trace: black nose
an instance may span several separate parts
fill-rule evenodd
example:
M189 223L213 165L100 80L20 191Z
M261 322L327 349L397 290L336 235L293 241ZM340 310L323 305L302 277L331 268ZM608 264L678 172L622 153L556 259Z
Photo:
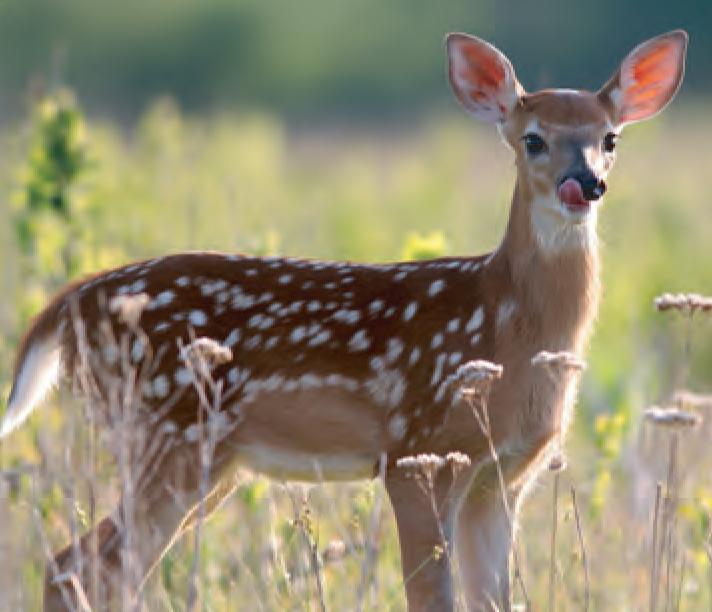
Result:
M583 194L586 200L590 201L597 200L605 194L607 187L605 181L599 179L592 173L575 174L572 178L576 179L581 185Z

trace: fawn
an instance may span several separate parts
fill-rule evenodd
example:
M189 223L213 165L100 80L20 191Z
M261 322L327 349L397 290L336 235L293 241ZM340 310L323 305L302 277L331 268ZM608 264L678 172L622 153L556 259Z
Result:
M656 114L673 98L683 78L687 34L677 29L636 46L610 80L597 92L555 88L526 94L506 56L485 41L458 32L447 37L450 83L457 99L472 116L496 125L516 160L517 176L506 233L496 251L482 256L384 264L365 264L210 253L179 254L135 263L69 285L37 318L20 347L12 390L0 433L3 437L21 424L63 373L80 380L97 419L121 441L123 457L130 457L131 487L115 512L49 563L45 588L45 609L65 609L87 600L100 609L113 604L119 578L128 571L133 577L134 595L171 543L233 490L239 465L283 479L340 480L382 476L396 516L409 610L452 610L454 603L450 555L432 556L437 545L456 556L469 609L510 609L509 570L514 518L529 485L551 457L553 441L566 427L576 395L578 375L547 376L532 365L532 357L543 350L583 354L594 322L600 291L596 219L621 128ZM490 431L479 430L456 382L463 368L474 359L503 365L503 376L491 384L487 405ZM399 458L428 452L442 456L452 451L466 454L471 462L460 473L440 469L432 479L433 505L417 482L396 465ZM504 491L499 485L488 436L498 458ZM211 461L202 460L208 444Z

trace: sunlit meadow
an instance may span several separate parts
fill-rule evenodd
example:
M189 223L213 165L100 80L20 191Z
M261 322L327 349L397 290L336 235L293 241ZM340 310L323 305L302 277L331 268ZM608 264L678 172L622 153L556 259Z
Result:
M514 175L511 156L493 131L455 116L438 115L405 125L327 125L292 131L277 117L265 115L184 116L171 100L158 101L129 129L97 120L85 121L63 98L41 104L27 122L0 135L0 290L0 392L7 398L15 346L29 318L66 279L134 259L184 250L203 249L370 261L448 254L476 254L495 248L505 228ZM712 293L712 199L708 193L712 144L699 128L712 119L702 107L688 106L625 132L600 224L604 266L604 298L567 447L567 468L557 476L544 472L524 506L517 539L524 584L533 608L583 609L588 588L591 610L646 610L656 598L658 609L707 610L712 606L709 526L712 507L711 401L682 406L702 416L698 428L671 429L642 417L645 407L670 404L676 389L712 393L712 315L656 312L652 300L664 291ZM329 610L405 608L395 527L382 486L377 482L312 486L278 483L245 473L243 484L201 530L198 581L202 610L319 610L318 582L324 585L323 603ZM102 457L97 475L86 476L87 433L78 404L61 393L35 413L30 424L0 444L0 610L34 610L40 607L42 576L48 551L62 547L112 507L118 492L114 468ZM187 535L167 554L145 588L144 603L149 610L185 610L194 554L193 536ZM58 109L69 108L62 175L49 177L43 130L56 119ZM56 205L32 205L28 187L65 180L62 202L42 191L38 197ZM550 573L553 523L554 575Z

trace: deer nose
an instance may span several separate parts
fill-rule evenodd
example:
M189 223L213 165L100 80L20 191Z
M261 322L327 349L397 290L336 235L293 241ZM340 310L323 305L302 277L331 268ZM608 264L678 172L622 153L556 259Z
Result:
M583 173L578 173L566 178L573 178L578 181L581 186L583 194L586 200L591 201L597 200L605 194L607 187L606 182L597 177L591 172L585 172Z
M603 196L607 188L606 183L603 179L599 179L593 172L578 172L569 176L566 176L562 179L560 184L571 178L578 182L583 193L583 197L587 199L588 201L597 200Z

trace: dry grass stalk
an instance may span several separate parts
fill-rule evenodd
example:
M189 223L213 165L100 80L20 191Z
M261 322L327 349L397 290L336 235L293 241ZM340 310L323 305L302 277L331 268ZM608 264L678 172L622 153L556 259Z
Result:
M696 293L679 293L675 294L671 293L664 293L654 299L655 308L660 312L663 312L671 310L680 312L684 314L692 315L696 312L708 312L712 310L712 297L703 296Z
M326 612L326 607L324 581L322 572L323 568L323 562L320 555L318 543L314 533L312 522L311 513L306 492L302 489L302 498L301 503L298 501L293 488L287 488L292 502L294 514L293 524L299 531L307 548L310 572L314 579L318 608L322 612Z
M552 526L550 542L549 588L548 598L549 604L549 612L555 612L556 608L556 547L558 520L558 499L559 473L555 473L552 497Z
M656 612L657 605L659 566L659 562L657 550L658 546L658 526L660 515L660 509L662 493L662 482L657 482L656 489L653 518L652 535L652 552L650 576L650 597L649 602L650 612Z
M493 439L491 430L487 403L492 383L502 377L503 369L501 365L483 360L475 360L462 365L458 369L455 376L455 380L460 383L459 392L460 396L466 400L470 407L476 422L487 443L490 456L495 467L512 545L512 556L515 580L520 586L527 610L532 609L521 569L518 551L514 537L514 516L511 510L507 488L498 452Z
M590 595L589 575L587 555L582 530L575 489L572 485L571 492L572 504L574 513L577 536L580 549L584 578L584 612L588 612L589 607Z
M378 550L377 538L382 518L382 506L383 498L382 489L378 489L371 512L368 528L364 538L364 545L365 553L361 567L359 583L357 590L356 602L356 610L363 610L367 587L370 580L374 572ZM379 465L378 478L381 483L385 483L385 478L387 463L387 457L385 453L379 457Z
M676 407L667 407L651 406L644 411L643 415L646 420L657 426L678 430L696 427L700 424L702 419L698 414L680 409Z
M112 298L109 303L109 311L118 315L118 319L134 330L138 325L143 311L150 302L150 297L145 293L140 293L131 295L119 295Z
M228 363L232 360L232 352L230 348L221 344L212 338L205 337L201 337L194 340L189 344L182 348L181 358L197 370L202 371L208 371L220 365Z
M566 351L555 352L543 351L539 351L531 360L532 365L545 367L549 369L553 372L562 372L581 371L585 369L586 365L585 361L572 352Z

